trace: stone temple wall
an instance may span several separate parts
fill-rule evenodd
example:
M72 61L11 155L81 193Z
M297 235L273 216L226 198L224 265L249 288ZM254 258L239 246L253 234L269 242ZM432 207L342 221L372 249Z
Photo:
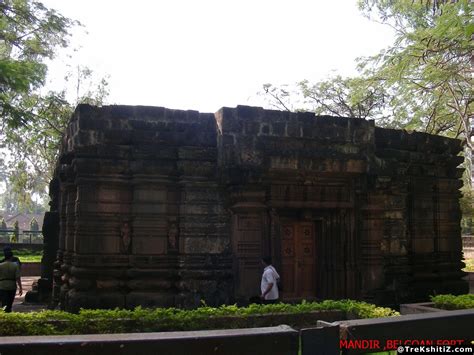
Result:
M227 190L233 215L232 226L236 297L242 300L258 287L261 270L259 258L264 255L271 255L284 280L283 290L294 290L288 298L299 298L297 280L298 274L311 274L317 298L358 298L362 264L358 261L361 237L356 226L362 194L365 189L365 176L370 159L373 155L374 123L359 119L337 118L324 116L318 117L311 113L293 113L240 106L235 109L223 108L216 114L219 130L219 166L222 176L222 184ZM283 229L296 230L295 221L306 222L320 229L315 232L316 245L309 245L311 256L317 263L298 270L298 265L290 265L281 257L287 251L288 260L297 252L299 241L284 237ZM303 295L309 299L312 290ZM288 285L287 278L293 279Z
M217 179L216 123L212 114L144 107L106 107L100 109L82 105L76 111L69 125L58 171L61 182L60 199L60 251L59 260L62 278L59 298L66 308L115 306L122 307L148 306L158 304L165 306L195 304L202 298L219 303L228 302L231 288L231 252L227 228L228 217L223 207Z
M52 207L59 216L59 247L54 274L54 298L65 309L74 311L80 307L197 306L202 300L211 305L247 300L258 294L261 272L260 257L271 254L283 278L285 298L362 298L382 303L392 303L421 299L434 292L463 292L466 286L462 279L459 196L462 158L458 157L461 148L460 141L425 134L376 128L373 122L352 118L316 117L310 113L290 113L251 107L224 108L214 114L175 110L158 107L107 106L101 108L80 104L70 121L55 175Z
M461 272L462 249L460 224L461 214L459 203L463 169L459 168L464 158L458 154L463 150L460 141L422 133L376 128L375 135L375 148L376 162L371 167L371 190L368 195L367 216L367 226L374 252L379 257L375 264L384 263L383 276L379 275L378 287L383 288L382 295L386 297L387 291L394 297L394 301L426 298L429 295L444 293L458 293L466 291L466 284L460 279L465 274Z

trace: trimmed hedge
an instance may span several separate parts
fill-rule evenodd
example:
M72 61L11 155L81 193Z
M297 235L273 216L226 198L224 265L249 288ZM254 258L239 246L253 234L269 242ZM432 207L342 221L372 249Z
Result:
M467 309L474 308L474 294L467 294L455 296L450 294L443 295L431 296L431 301L434 302L435 306L438 308L449 310Z
M299 304L287 304L283 303L266 305L253 304L247 307L239 307L235 305L223 306L216 308L206 306L191 310L187 310L175 308L166 308L146 309L139 307L133 310L116 309L112 310L97 310L83 309L77 314L60 311L49 311L25 313L0 313L0 336L31 335L58 335L81 334L95 334L172 331L239 328L239 319L260 315L279 314L300 314L321 311L339 310L356 316L360 318L370 318L396 316L400 314L389 308L378 307L372 304L348 300L335 301L331 300L320 302L303 302Z

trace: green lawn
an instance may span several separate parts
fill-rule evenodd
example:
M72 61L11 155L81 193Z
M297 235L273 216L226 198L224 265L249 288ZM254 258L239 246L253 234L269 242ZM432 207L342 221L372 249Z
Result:
M40 263L41 261L42 255L29 255L27 256L19 256L20 261L23 263Z
M42 255L42 251L35 251L24 249L19 249L17 250L13 249L13 252L15 256L19 258L22 263L30 262L34 262L37 263L41 262Z

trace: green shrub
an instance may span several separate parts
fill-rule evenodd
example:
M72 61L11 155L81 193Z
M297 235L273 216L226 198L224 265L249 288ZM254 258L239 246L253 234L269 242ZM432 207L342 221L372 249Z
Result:
M472 259L467 259L463 260L465 264L463 271L468 272L474 272L474 258L470 258Z
M465 309L474 308L474 294L467 294L455 296L450 294L443 295L431 296L431 300L435 305L436 307L448 310Z
M247 307L238 307L234 305L222 306L216 308L205 306L192 310L187 310L175 308L164 308L146 309L139 307L133 310L116 309L112 310L99 310L83 309L78 314L74 314L60 311L49 311L26 313L0 313L0 336L22 335L83 334L94 334L132 332L168 331L235 328L239 327L239 318L268 314L294 314L328 310L339 310L353 314L361 318L369 318L393 316L400 314L389 308L378 307L368 303L349 300L342 300L338 301L328 300L322 302L303 302L299 304L287 304L283 303L267 305L261 305L253 304ZM236 317L235 321L229 321L228 317Z

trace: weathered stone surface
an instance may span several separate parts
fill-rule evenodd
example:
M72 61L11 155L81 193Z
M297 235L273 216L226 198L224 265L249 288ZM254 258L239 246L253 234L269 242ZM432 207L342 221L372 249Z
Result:
M298 332L286 325L274 327L246 329L177 332L120 334L85 335L21 337L3 337L0 346L0 352L15 355L29 353L39 355L47 355L55 353L82 354L122 355L143 354L165 354L172 355L185 354L206 355L210 354L221 355L235 355L257 353L263 355L296 355L298 351Z
M459 194L461 170L460 141L419 133L377 128L372 121L276 111L253 107L223 108L214 114L149 107L111 106L98 108L80 104L71 120L58 162L51 212L58 215L59 238L54 275L54 298L63 308L74 310L80 307L196 306L203 300L212 305L237 301L247 302L250 297L258 295L261 270L260 257L270 254L282 276L284 298L361 298L384 303L395 303L422 300L434 292L463 292L467 285L462 279Z

